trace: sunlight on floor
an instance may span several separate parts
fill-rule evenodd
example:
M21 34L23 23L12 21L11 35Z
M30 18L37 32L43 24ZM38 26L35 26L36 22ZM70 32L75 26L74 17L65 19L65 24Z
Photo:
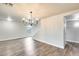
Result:
M35 48L34 42L32 38L33 37L29 37L24 39L24 43L25 47L26 55L35 55L35 50L34 52Z

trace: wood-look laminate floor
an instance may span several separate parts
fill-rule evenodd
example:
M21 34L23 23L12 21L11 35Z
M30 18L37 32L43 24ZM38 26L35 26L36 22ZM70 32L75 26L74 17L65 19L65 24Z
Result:
M67 46L66 44L65 49L61 49L54 46L49 45L35 40L29 39L17 39L13 40L1 41L0 42L0 56L79 56L79 44L77 43L73 43L67 42Z

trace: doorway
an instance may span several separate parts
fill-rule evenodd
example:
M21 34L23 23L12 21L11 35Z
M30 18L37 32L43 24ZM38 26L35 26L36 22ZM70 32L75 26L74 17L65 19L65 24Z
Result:
M79 43L79 13L76 13L71 15L65 16L65 28L64 35L65 43L66 45L68 41L69 42Z

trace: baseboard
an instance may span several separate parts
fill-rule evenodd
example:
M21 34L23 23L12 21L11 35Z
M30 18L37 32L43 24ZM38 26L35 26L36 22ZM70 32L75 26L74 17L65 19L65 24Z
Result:
M78 41L66 40L66 41L70 42L79 43L79 41Z
M1 41L13 40L19 39L28 38L24 36L22 37L15 37L3 39L0 40Z
M48 44L54 46L58 48L64 49L64 46L60 46L53 44L47 42L42 40L34 39L35 40Z

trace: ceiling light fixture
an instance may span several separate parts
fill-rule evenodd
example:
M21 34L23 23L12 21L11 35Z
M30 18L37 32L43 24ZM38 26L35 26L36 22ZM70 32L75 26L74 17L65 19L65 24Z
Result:
M13 7L14 4L12 3L2 3L2 5Z
M30 11L30 15L27 17L22 18L22 20L32 26L33 24L37 24L39 20L39 18L34 18L32 15L32 11Z

